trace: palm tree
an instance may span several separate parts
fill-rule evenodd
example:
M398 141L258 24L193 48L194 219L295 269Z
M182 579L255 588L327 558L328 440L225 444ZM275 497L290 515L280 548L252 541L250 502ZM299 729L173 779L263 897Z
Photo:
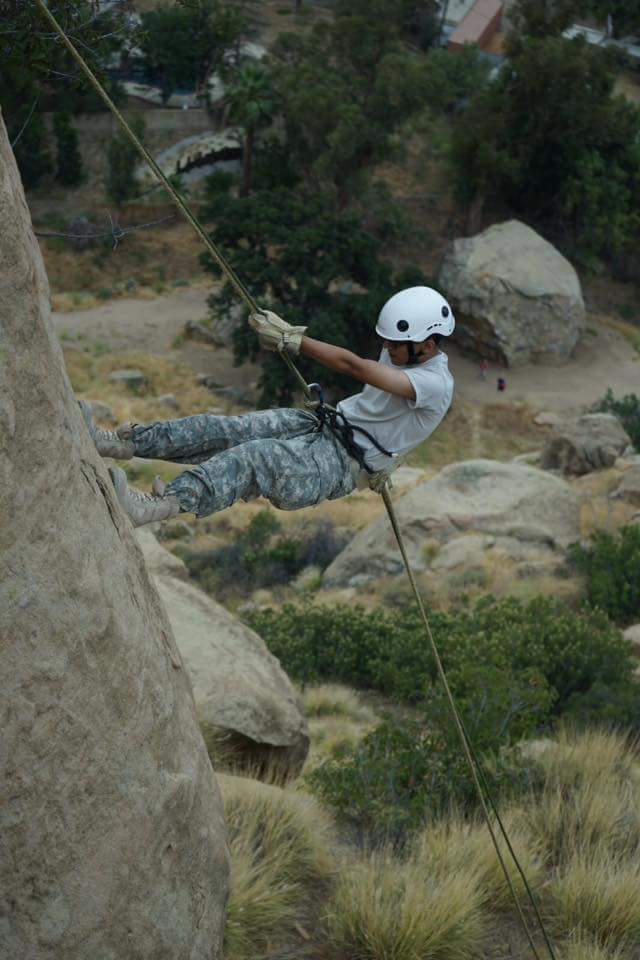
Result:
M268 72L256 62L247 62L238 70L226 96L229 120L239 124L244 129L243 163L243 173L240 193L243 197L250 193L252 180L252 165L256 131L261 127L268 126L271 122L274 110L274 91Z

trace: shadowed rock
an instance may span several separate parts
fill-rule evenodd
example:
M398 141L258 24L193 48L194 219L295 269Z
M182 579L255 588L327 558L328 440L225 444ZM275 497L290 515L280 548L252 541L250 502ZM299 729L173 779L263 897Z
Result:
M160 545L147 529L139 529L137 534L160 595L166 606L179 648L192 680L198 713L204 728L215 728L232 734L239 762L281 772L286 777L299 773L307 756L309 742L307 726L298 696L284 670L259 636L187 579L188 574L183 563Z

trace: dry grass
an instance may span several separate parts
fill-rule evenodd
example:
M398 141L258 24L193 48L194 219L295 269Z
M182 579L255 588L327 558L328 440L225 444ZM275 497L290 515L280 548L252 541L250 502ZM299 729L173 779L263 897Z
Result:
M578 734L566 730L561 732L556 743L549 744L540 754L537 762L543 774L543 788L537 801L523 806L512 814L516 823L529 834L531 843L545 861L555 867L589 856L604 847L621 857L634 855L640 845L640 797L633 749L621 734L597 730Z
M356 745L373 727L378 719L374 710L362 703L357 692L339 685L326 684L307 688L302 695L304 710L308 720L310 743L310 750L305 766L305 772L309 771L329 757L334 756L342 748Z
M560 954L559 960L625 960L624 956L619 950L601 946L590 938L580 935L575 935L563 948Z
M311 687L307 687L302 695L304 710L307 717L343 717L357 722L370 723L374 722L376 716L371 708L362 703L359 694L350 688L336 684L324 684Z
M127 420L143 422L204 412L214 405L212 394L207 388L197 383L194 373L186 366L167 359L145 353L133 352L113 352L95 344L92 350L64 349L66 369L75 393L79 398L99 399L111 407L119 422ZM147 385L139 390L134 391L124 385L110 382L109 375L117 369L140 369L147 379ZM170 412L158 404L158 396L167 393L174 393L180 409Z
M483 904L491 909L503 909L512 905L511 892L485 822L468 822L453 812L445 819L429 826L422 832L417 842L416 857L428 875L444 879L451 875L461 875L471 878L479 893ZM542 881L543 867L542 860L536 853L528 834L513 818L506 815L503 819L513 848L532 889L536 889ZM523 881L509 854L504 841L499 840L500 851L516 894L521 898L526 894Z
M487 404L480 408L457 400L437 431L426 441L414 450L406 462L411 466L439 469L451 463L476 458L508 460L522 453L542 448L548 429L535 425L533 411L524 403L498 404Z
M478 955L485 941L486 923L479 892L469 877L459 873L436 879L430 878L416 860L401 861L389 850L383 850L348 865L341 871L326 913L327 938L332 957L347 957L351 960L416 960L420 958L433 958L439 960L465 960Z
M202 279L206 275L199 261L202 243L189 225L177 218L172 222L130 235L114 250L108 242L85 250L76 250L65 240L41 240L41 248L54 300L55 310L84 309L99 302L96 296L99 292L104 296L108 290L110 297L125 296L154 297L175 283ZM144 223L174 213L170 205L146 208L141 205L131 205L122 215L121 226ZM51 231L51 227L46 224L39 224L40 230Z
M546 913L558 931L568 930L591 937L602 947L625 950L640 946L640 861L622 862L603 847L590 856L578 856L553 878L548 887L546 898Z
M311 796L244 778L218 774L230 838L233 878L225 931L225 955L228 960L255 960L268 954L276 943L286 941L312 911L321 889L333 872L331 822L322 807Z

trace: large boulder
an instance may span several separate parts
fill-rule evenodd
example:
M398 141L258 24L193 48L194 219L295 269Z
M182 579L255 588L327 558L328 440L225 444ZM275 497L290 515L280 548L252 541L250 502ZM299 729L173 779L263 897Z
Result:
M281 771L285 776L299 773L307 756L309 740L307 727L299 697L277 659L269 651L261 638L192 583L184 582L186 567L157 542L147 530L137 531L148 565L167 610L179 648L192 681L198 714L205 729L212 728L233 734L234 745L250 763ZM176 564L182 565L185 572L175 571Z
M541 565L557 566L569 544L579 539L579 501L567 483L554 475L524 465L486 460L475 460L452 464L396 502L395 508L411 564L417 572L430 568L450 569L464 563L475 565L486 550L497 551L515 565L524 564L523 570L541 570ZM326 570L323 585L330 587L357 585L382 576L400 573L404 567L388 520L385 514L360 532Z
M221 957L229 868L227 839L218 789L198 726L190 684L164 611L126 517L122 513L76 404L50 322L49 287L18 174L0 116L0 570L0 667L2 678L0 777L2 837L0 864L0 956L28 960L73 960L131 958L138 960L210 960Z
M554 430L548 439L542 453L540 464L543 469L556 469L567 475L583 475L598 469L611 467L631 442L628 435L617 418L609 413L592 413L565 422Z
M445 254L438 282L454 307L457 323L455 337L463 348L510 366L532 363L561 364L569 358L585 328L585 309L579 279L573 267L555 248L525 224L514 220L493 226L474 237L455 240Z

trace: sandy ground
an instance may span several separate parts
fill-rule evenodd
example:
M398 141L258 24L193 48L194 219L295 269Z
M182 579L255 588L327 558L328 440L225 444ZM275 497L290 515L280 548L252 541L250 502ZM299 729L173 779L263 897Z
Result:
M458 394L461 400L479 404L525 402L534 409L570 413L582 411L601 398L610 386L617 397L640 390L640 356L623 336L614 330L597 328L593 320L570 362L560 367L530 365L515 369L490 368L485 382L480 378L478 362L463 356L452 343L447 348ZM204 319L209 288L203 285L180 289L153 300L118 299L88 310L53 315L56 332L65 340L81 337L86 341L105 344L115 351L141 351L160 356L171 356L191 366L195 372L211 374L222 384L239 385L256 378L259 372L257 368L233 368L230 350L212 349L194 342L173 346L186 321ZM504 394L496 391L497 376L504 376L508 385Z

